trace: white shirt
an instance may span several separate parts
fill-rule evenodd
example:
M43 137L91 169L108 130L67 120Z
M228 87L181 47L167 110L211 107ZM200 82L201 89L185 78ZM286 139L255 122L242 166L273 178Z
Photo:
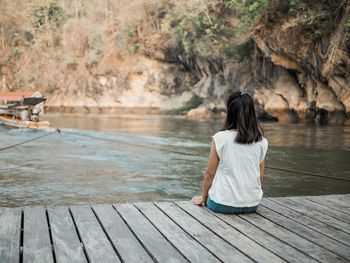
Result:
M234 141L237 134L236 131L227 130L216 133L213 137L216 146L216 150L220 160L211 188L209 190L209 196L214 202L225 205L237 207L248 207L257 206L260 202L263 195L260 179L260 163L264 160L268 146L268 142L265 137L260 141L250 144L239 144Z

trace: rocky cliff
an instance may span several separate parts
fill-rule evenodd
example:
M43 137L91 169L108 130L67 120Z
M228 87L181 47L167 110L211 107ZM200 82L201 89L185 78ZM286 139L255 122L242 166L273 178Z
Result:
M48 98L47 106L54 110L81 110L86 111L119 108L149 108L184 113L190 110L188 115L194 117L201 115L207 118L213 112L223 112L225 97L234 90L248 90L254 97L261 117L287 122L348 123L350 116L350 76L349 42L350 36L349 1L264 0L250 1L221 0L191 1L160 0L104 1L66 0L55 1L33 0L25 2L18 0L0 0L0 89L4 91L29 90L41 90Z

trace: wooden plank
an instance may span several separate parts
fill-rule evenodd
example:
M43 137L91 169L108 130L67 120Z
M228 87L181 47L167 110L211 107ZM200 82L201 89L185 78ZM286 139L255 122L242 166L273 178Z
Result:
M56 259L56 263L75 262L87 262L87 260L82 247L79 239L71 216L67 207L58 207L56 208L48 208L48 212L51 230Z
M272 235L282 240L290 245L312 257L321 262L349 262L341 257L325 249L306 239L301 237L290 231L272 222L265 218L264 218L257 214L243 214L238 216L244 219L262 229L268 232Z
M45 208L43 207L25 207L24 209L23 248L23 262L41 262L45 263L54 262L49 232L48 225Z
M118 257L97 219L93 213L90 207L86 206L74 206L70 208L76 224L87 254L89 262L101 262L101 258L104 262L120 262Z
M291 200L290 198L272 198L270 199L274 201L290 208L300 213L301 213L321 222L328 224L337 228L340 230L345 232L349 234L350 232L350 225L336 219L332 217L317 211L311 209Z
M328 215L335 218L348 224L350 224L350 219L349 215L347 215L331 208L320 204L309 200L305 198L299 197L292 197L290 199L300 204L310 208L310 209L315 210Z
M347 207L334 200L327 198L328 197L323 198L311 196L306 196L305 199L310 200L314 202L318 203L324 206L326 206L332 209L345 214L348 216L350 215L350 208Z
M193 205L187 201L185 202L177 202L175 203L200 222L207 227L213 232L222 237L228 242L238 249L251 258L255 261L260 262L284 262L286 261L271 252L234 228L225 222L218 218L208 211L198 206Z
M128 227L118 214L114 208L110 205L94 205L93 209L102 224L110 239L119 253L124 262L154 262Z
M157 262L189 262L168 242L148 220L131 204L122 204L120 205L116 205L114 206L140 241Z
M331 200L335 203L337 203L342 207L350 209L350 194L345 194L347 195L327 195L323 198L330 200Z
M346 259L350 260L350 247L343 244L329 237L307 227L294 221L275 212L263 206L259 206L257 213L267 219L275 223L308 240L328 250L333 252L333 253Z
M20 241L21 221L22 213L21 209L2 208L0 211L0 262L17 263L19 262L20 248Z
M136 206L152 223L190 262L221 262L215 257L207 250L196 241L188 234L179 227L168 217L152 203L137 203Z
M302 252L296 249L285 242L271 235L267 232L259 228L236 215L229 215L225 214L213 213L213 214L227 223L242 233L243 233L253 240L282 258L288 262L300 263L303 262L318 262L313 258Z
M191 216L174 204L165 202L157 202L156 205L183 229L215 255L221 260L225 262L252 262L252 260L245 255L240 251L224 240L208 229Z
M293 220L310 228L328 236L350 247L350 235L334 227L314 219L298 212L280 204L268 199L264 198L261 203L263 206L267 207L272 210Z

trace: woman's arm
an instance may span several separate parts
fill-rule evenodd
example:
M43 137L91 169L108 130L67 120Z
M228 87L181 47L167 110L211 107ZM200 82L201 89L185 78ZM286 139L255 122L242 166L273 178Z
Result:
M219 162L219 157L216 150L216 146L214 140L212 140L210 154L208 162L208 166L204 177L203 188L202 195L200 196L196 196L192 198L192 203L198 205L204 205L208 196L208 192L212 184Z
M266 161L263 160L260 165L260 179L261 185L263 185L264 175L264 162Z

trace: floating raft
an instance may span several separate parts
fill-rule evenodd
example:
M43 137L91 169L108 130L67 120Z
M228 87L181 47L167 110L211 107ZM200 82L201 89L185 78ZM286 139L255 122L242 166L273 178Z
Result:
M189 201L80 206L62 207L44 207L0 208L0 263L15 262L153 262L327 262L350 262L350 195L329 195L327 196L315 196L272 198L264 198L256 214L236 215L215 214L204 208L192 205Z

